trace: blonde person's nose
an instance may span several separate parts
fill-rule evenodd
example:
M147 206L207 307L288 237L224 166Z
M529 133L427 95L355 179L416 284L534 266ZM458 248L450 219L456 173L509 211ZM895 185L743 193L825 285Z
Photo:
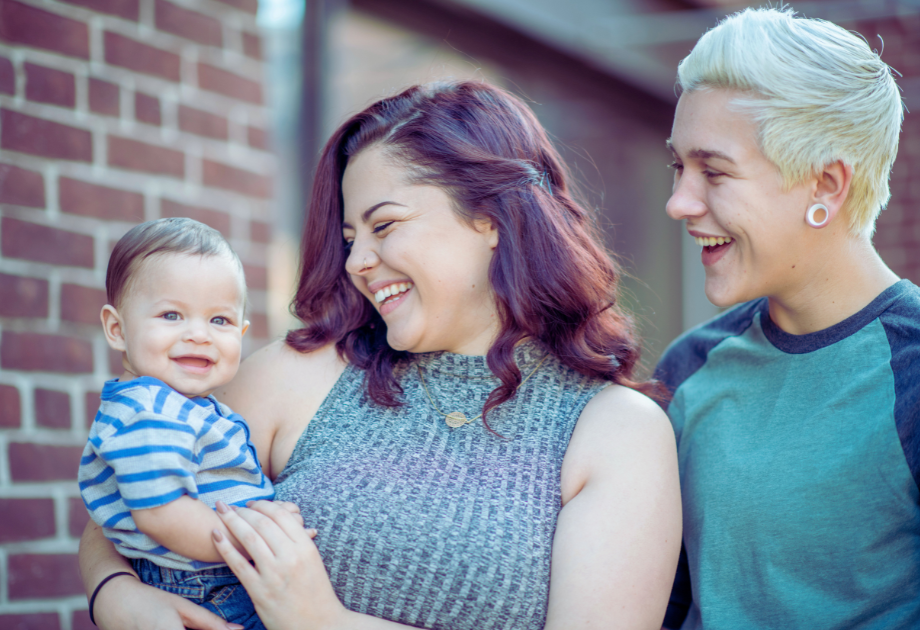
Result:
M704 215L708 210L694 182L688 177L675 178L672 194L667 203L666 210L669 217L676 220L698 217Z

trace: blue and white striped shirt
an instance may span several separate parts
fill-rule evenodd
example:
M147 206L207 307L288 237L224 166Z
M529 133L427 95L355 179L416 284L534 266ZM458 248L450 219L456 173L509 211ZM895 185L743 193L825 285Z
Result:
M100 408L94 420L82 458L78 478L82 496L90 515L125 557L146 558L161 566L182 570L194 570L221 565L188 558L169 550L138 530L130 511L162 506L186 494L200 500L213 509L218 499L230 505L243 505L250 500L273 499L274 492L271 482L262 472L255 449L249 438L249 429L243 418L212 397L187 398L156 378L143 376L127 382L108 381L103 388Z

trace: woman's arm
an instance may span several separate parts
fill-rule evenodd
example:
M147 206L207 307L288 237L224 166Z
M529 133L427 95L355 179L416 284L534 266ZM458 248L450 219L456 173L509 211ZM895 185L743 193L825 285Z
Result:
M681 546L681 508L675 440L670 422L658 406L646 397L625 387L613 386L601 391L585 408L578 421L564 459L562 473L563 508L559 516L553 548L547 629L592 627L601 622L604 628L661 629Z
M121 571L130 572L130 576L119 576L107 582L98 592L93 605L93 611L96 623L101 630L181 630L186 627L202 630L239 630L241 626L230 624L208 611L184 599L140 582L127 560L117 552L111 542L105 538L100 527L92 521L86 527L80 543L79 558L79 568L89 599L98 586L108 576Z

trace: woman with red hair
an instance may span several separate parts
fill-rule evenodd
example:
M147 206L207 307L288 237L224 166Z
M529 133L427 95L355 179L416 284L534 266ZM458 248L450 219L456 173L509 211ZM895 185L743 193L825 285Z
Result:
M443 629L660 628L680 548L681 512L673 433L661 409L643 393L657 395L656 384L638 382L632 374L640 351L629 319L617 304L618 269L602 248L590 213L572 198L567 170L531 111L518 98L482 82L417 86L372 105L343 124L327 143L318 166L303 243L302 270L293 309L305 325L249 358L221 398L248 419L261 460L274 480L278 498L298 505L308 531L284 507L261 501L244 510L217 509L252 558L252 565L219 534L214 543L249 592L265 626L272 629L421 627ZM156 607L166 627L225 628L201 609L128 579L116 579L96 594L95 617L105 628L144 627L144 610ZM82 565L88 590L126 566L91 528L83 539Z

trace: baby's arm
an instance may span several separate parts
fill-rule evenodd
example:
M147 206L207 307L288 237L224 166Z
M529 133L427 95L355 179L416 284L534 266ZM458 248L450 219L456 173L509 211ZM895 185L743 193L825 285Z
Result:
M162 506L131 511L131 515L138 529L161 545L174 552L189 558L207 562L223 562L213 543L211 532L216 529L226 536L241 553L246 553L238 542L229 532L215 512L200 500L194 499L186 494Z

